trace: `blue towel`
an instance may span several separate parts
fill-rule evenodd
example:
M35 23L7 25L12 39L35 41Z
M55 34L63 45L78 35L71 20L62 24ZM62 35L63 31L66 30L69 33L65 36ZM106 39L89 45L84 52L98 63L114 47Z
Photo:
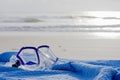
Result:
M52 70L46 70L42 71L44 70L34 71L29 71L18 68L8 67L9 66L0 65L0 80L120 80L120 60L101 60L89 61L75 60L59 59L57 63L52 67ZM5 63L9 60L11 56L16 54L16 52L6 52L8 53L4 53L0 54L0 63ZM2 58L1 56L2 54Z
M3 62L8 62L10 58L12 55L16 55L17 52L9 51L8 52L4 52L0 54L0 61Z

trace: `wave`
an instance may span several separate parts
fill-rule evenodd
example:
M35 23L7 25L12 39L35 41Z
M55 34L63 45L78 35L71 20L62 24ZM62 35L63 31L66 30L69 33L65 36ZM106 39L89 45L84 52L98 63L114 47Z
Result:
M2 19L1 17L0 22L1 23L32 23L43 22L43 20L41 20L38 18L4 18Z
M22 14L24 15L19 15L15 14L17 15L0 15L0 31L30 31L34 32L37 31L41 31L46 32L44 31L51 32L82 32L120 32L120 18L119 14L118 16L99 16L87 14L58 14L60 15L56 14L46 14L48 15L44 14L32 15L27 14L29 15Z
M15 26L3 27L5 26L1 27L0 26L0 31L17 31L22 32L20 31L30 32L28 31L37 32L120 32L120 25L117 25L115 28L114 25L110 27L111 26L90 26L92 27L88 26L78 26L72 25L74 26L71 25L67 26L69 25L65 26L67 25L63 25L59 26Z
M75 15L77 14L67 15L43 15L39 14L39 15L34 16L36 15L27 15L29 16L25 15L20 16L16 15L15 16L13 15L3 15L5 16L1 15L0 16L0 23L33 23L44 22L48 20L62 20L77 19L96 19L100 18L106 20L106 19L113 20L113 19L116 20L120 20L120 17L119 16L115 17L117 16L111 17L112 16L107 17L109 16L104 17L100 17L91 15L77 15L79 14Z

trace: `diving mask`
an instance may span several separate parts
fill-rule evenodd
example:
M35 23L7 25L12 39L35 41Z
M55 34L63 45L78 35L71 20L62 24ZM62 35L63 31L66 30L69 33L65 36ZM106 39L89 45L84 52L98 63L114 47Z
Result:
M29 70L36 70L41 69L39 70L51 69L54 63L55 64L56 63L58 59L53 53L49 47L50 46L44 45L40 46L38 48L32 47L22 47L17 54L16 58L17 57L16 63L11 66L16 67L18 67Z

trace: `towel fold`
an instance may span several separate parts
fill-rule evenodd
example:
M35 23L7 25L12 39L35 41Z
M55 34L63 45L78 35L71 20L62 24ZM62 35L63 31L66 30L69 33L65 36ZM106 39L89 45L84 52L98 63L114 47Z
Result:
M69 63L62 64L58 64L53 66L53 70L66 70L64 71L68 70L66 71L71 71L77 74L78 75L79 73L79 78L81 79L88 80L92 79L90 80L113 80L117 72L116 68L114 68L111 66L96 65L90 64L83 62L75 63L77 62L67 62Z

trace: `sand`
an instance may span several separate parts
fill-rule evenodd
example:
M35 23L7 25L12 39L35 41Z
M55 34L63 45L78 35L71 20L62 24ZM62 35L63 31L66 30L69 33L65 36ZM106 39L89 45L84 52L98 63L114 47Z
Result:
M86 60L103 59L120 59L120 33L92 33L82 32L84 33L79 32L75 33L77 32L0 32L0 51L1 53L7 51L18 51L21 47L26 46L33 46L38 47L40 45L49 45L51 49L54 53L57 56L61 58L73 59Z

